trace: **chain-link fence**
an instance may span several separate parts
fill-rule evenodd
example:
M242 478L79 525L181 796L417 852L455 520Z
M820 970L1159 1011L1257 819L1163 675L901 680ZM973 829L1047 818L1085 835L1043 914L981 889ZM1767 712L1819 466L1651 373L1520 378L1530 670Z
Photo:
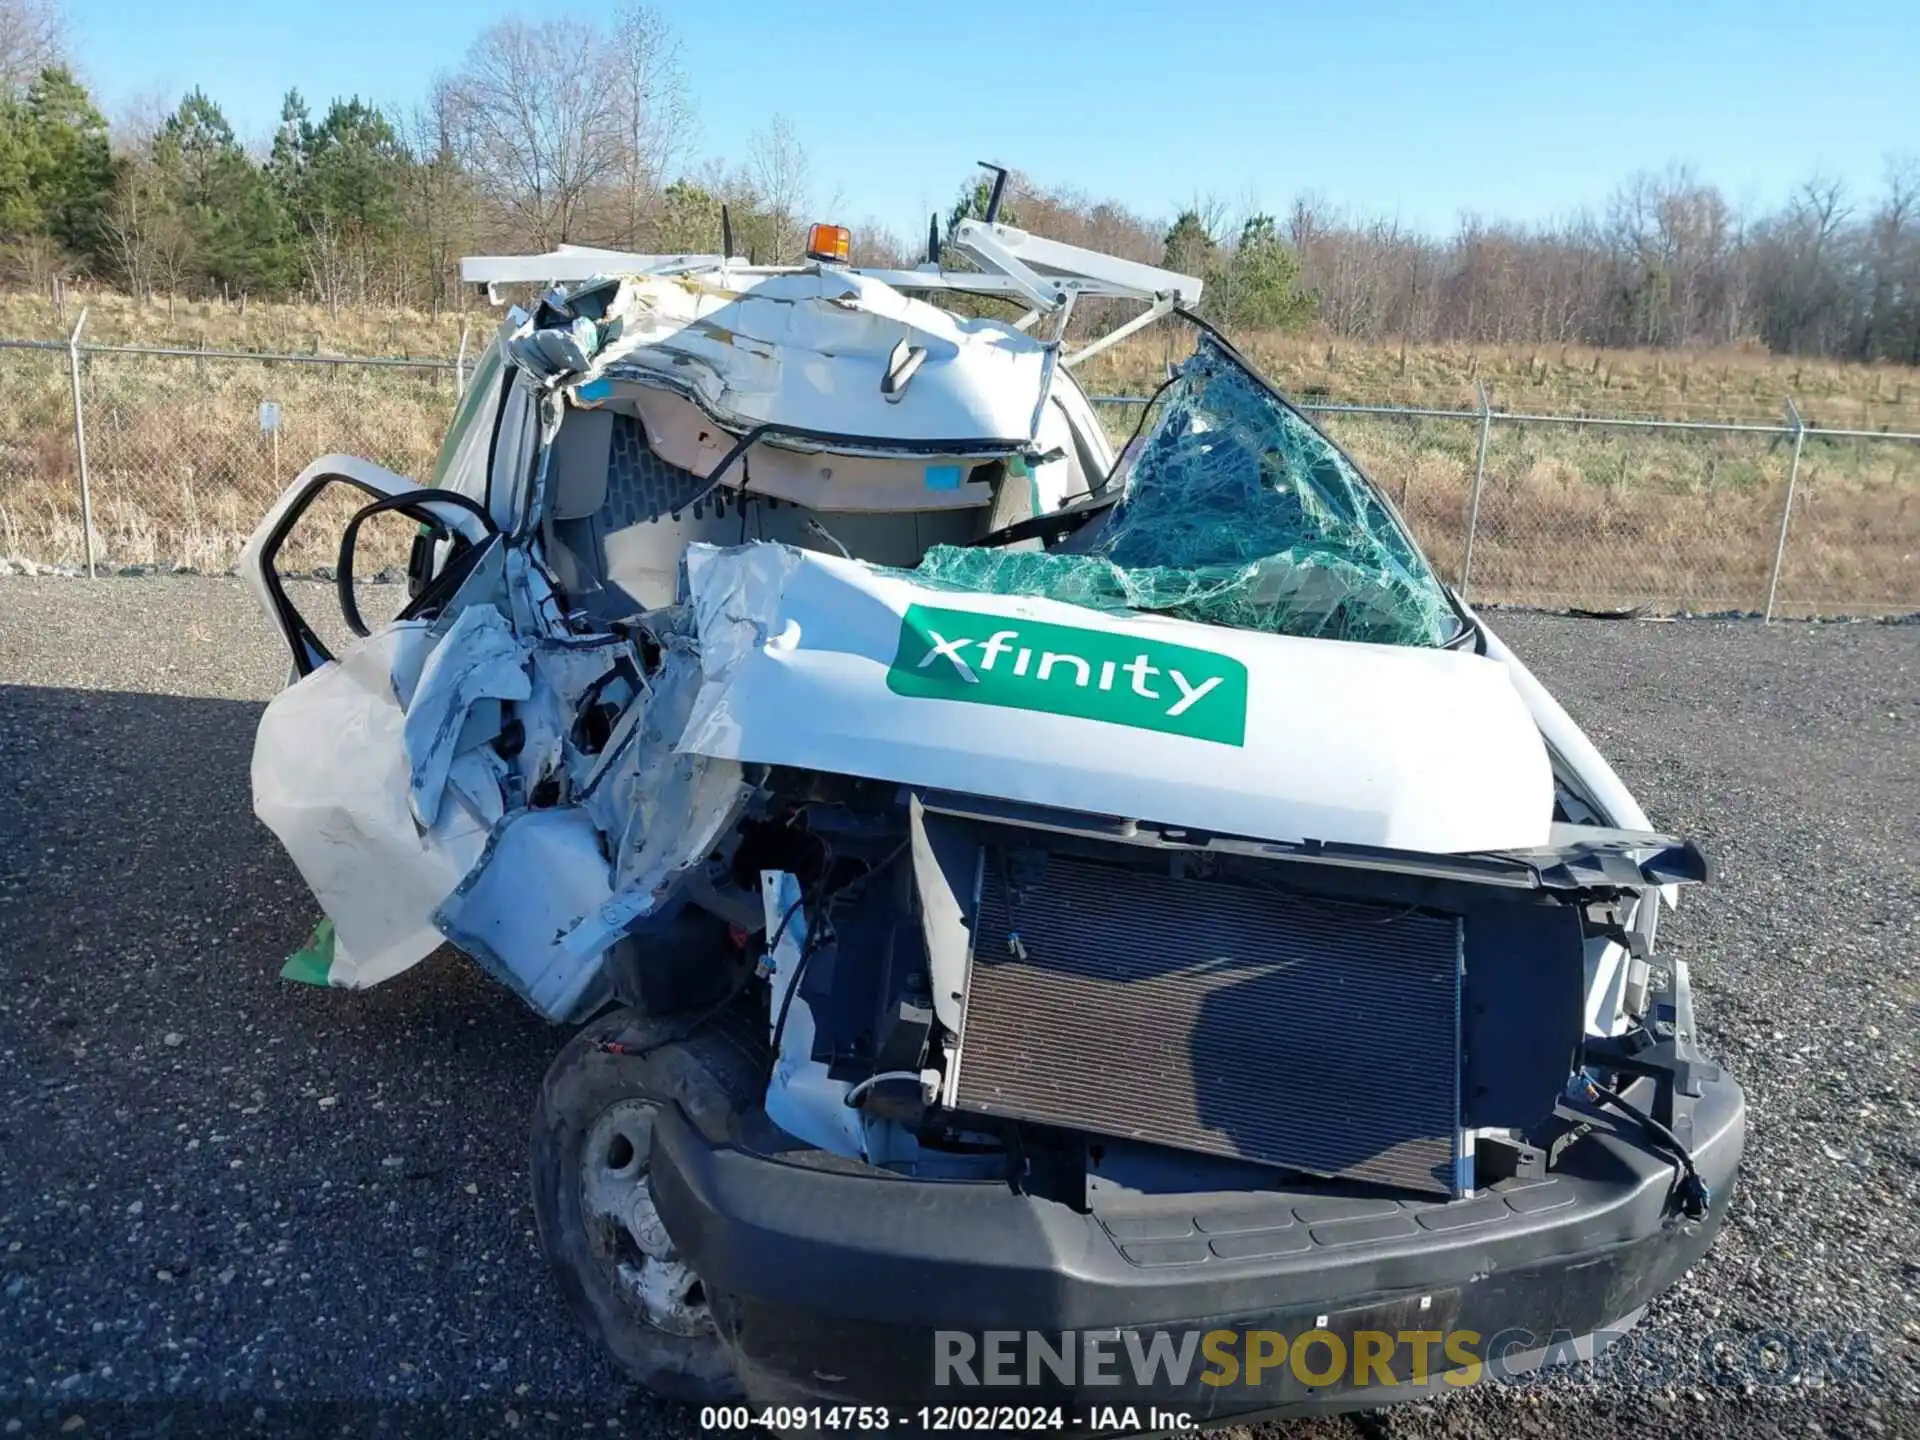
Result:
M1359 462L1400 508L1438 571L1474 602L1613 611L1642 607L1654 613L1757 612L1773 616L1884 616L1920 613L1920 433L1826 429L1807 424L1790 402L1780 422L1725 422L1525 413L1497 410L1484 390L1475 409L1449 410L1308 400L1300 405ZM1116 438L1131 432L1144 396L1104 396Z
M154 569L223 573L233 567L248 536L294 474L322 453L357 454L410 477L428 476L457 394L453 362L307 356L271 356L120 346L71 346L50 342L0 342L0 369L10 402L0 423L0 558L97 572ZM290 540L284 563L300 570L330 563L352 498L340 493L330 516L324 499Z
M1353 454L1399 506L1439 571L1474 601L1564 608L1862 616L1920 613L1920 434L1827 429L1805 424L1791 404L1781 421L1746 423L1516 413L1496 408L1483 390L1470 410L1346 404L1315 396L1301 405ZM230 570L252 528L296 471L329 451L360 455L414 478L426 478L459 391L456 361L260 355L39 341L0 341L0 560L82 570ZM329 565L353 497L342 494L310 513L284 551L289 569ZM1099 397L1118 437L1132 429L1143 396ZM386 548L366 556L367 570L398 561Z
M295 472L323 453L359 455L406 476L427 477L456 399L452 366L220 359L123 350L91 354L83 367L81 389L98 562L173 565L214 572L232 567L246 538ZM285 563L301 570L332 561L340 525L363 498L340 492L343 510L331 528L302 523ZM327 548L314 556L298 552L317 543Z
M34 559L53 564L83 554L84 544L72 389L65 346L48 345L0 349L0 511L0 558Z

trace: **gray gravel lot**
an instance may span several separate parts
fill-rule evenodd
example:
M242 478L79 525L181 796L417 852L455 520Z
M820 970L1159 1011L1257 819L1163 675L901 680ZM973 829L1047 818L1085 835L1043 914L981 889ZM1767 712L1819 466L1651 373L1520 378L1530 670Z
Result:
M522 1158L526 1118L542 1070L565 1038L450 953L370 994L317 991L276 978L318 914L292 867L251 814L247 770L257 713L285 674L285 654L231 579L0 580L0 1409L9 1433L418 1432L692 1433L695 1414L633 1393L568 1326L533 1240ZM1664 949L1691 962L1705 1041L1745 1083L1752 1108L1748 1155L1731 1221L1713 1255L1647 1319L1651 1331L1690 1353L1712 1332L1746 1340L1765 1327L1867 1332L1876 1361L1870 1379L1712 1389L1688 1373L1652 1387L1575 1375L1526 1391L1485 1387L1446 1402L1275 1430L1310 1435L1920 1434L1920 1125L1916 1030L1920 1030L1920 626L1606 623L1514 614L1494 623L1591 732L1663 826L1693 836L1722 860L1723 883L1695 893L1662 929Z

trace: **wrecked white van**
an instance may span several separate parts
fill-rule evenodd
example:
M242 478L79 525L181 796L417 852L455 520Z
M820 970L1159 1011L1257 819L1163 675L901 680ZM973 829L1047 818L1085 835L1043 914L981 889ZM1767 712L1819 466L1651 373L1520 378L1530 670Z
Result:
M530 313L512 311L463 396L431 488L351 457L325 456L299 476L250 542L247 575L291 648L296 679L265 711L252 764L257 813L283 843L331 921L323 977L356 988L389 979L449 940L547 1018L583 1028L554 1062L533 1120L532 1169L539 1229L571 1309L634 1376L663 1395L775 1405L786 1429L887 1412L893 1428L938 1428L920 1406L1019 1402L1057 1429L1085 1428L1088 1402L1154 1404L1195 1421L1407 1399L1492 1362L1517 1369L1616 1334L1707 1249L1726 1211L1744 1132L1740 1089L1697 1051L1685 965L1653 952L1658 907L1709 869L1690 843L1661 836L1565 712L1435 574L1381 491L1188 309L1199 282L1020 233L970 220L919 270L858 271L826 226L798 267L581 250L467 263L470 280L554 285ZM1198 336L1119 458L1071 374L1075 360L1154 319ZM340 539L339 602L359 639L332 654L281 584L275 556L317 494L344 484L368 497ZM419 522L407 609L369 634L353 582L361 523L390 509ZM1394 1342L1364 1366L1217 1366L1193 1349L1217 1329L1278 1343L1443 1333L1445 1352ZM1066 321L1083 299L1139 301L1140 317L1073 353ZM1014 323L954 313L955 292L1018 301ZM983 1364L1001 1331L1048 1342L1013 1365Z

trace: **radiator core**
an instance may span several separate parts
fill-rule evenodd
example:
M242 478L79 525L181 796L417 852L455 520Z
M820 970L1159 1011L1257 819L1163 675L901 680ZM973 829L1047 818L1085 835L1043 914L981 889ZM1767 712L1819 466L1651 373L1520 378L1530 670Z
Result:
M1019 865L991 846L984 856L954 1099L962 1109L1264 1163L1312 1174L1435 1193L1454 1193L1458 1182L1462 922L1457 916L1130 869L1075 855L1023 856Z

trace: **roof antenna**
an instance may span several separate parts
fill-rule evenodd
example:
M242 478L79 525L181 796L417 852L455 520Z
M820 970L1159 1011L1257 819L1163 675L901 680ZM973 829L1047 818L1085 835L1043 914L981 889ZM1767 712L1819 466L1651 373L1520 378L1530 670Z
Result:
M938 211L930 215L927 238L926 263L938 268L941 255L941 244Z
M733 251L733 235L729 208L724 202L721 207L720 216L723 259L730 259Z
M1006 167L987 162L977 162L981 167L994 173L995 177L990 193L983 219L988 226L996 223L1009 171Z

